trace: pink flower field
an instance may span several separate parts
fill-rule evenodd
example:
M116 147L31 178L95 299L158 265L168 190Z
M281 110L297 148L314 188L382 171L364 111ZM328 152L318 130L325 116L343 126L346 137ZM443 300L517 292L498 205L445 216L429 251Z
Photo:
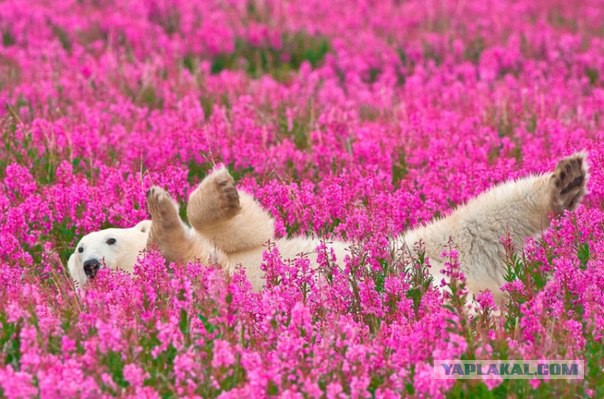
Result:
M370 1L184 0L4 0L0 10L0 398L196 397L249 398L275 397L300 398L448 398L604 397L604 3L600 0L399 0ZM107 227L129 227L148 217L144 193L153 185L163 186L184 205L189 194L215 165L227 165L241 190L252 193L275 218L278 237L311 234L354 241L353 254L341 269L326 250L316 271L305 257L286 263L269 247L261 264L269 284L262 292L253 292L243 270L230 277L215 267L194 263L169 265L152 249L140 257L133 275L105 270L81 290L75 287L64 265L82 235ZM451 280L452 296L443 298L427 277L428 259L411 262L392 257L385 238L443 215L498 182L553 169L559 159L578 150L586 150L590 169L589 193L576 211L557 217L543 236L518 249L506 245L508 303L497 309L489 291L477 296L468 312L463 277ZM584 359L584 380L434 380L432 367L436 359ZM455 252L443 248L449 274L459 267ZM329 284L319 286L314 276L322 274Z

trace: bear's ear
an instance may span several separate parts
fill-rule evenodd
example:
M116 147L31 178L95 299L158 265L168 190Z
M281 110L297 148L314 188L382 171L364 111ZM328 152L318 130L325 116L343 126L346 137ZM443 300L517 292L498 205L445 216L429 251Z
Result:
M82 267L78 268L76 262L76 253L73 253L69 258L67 263L67 267L71 278L74 282L76 288L81 288L86 282L86 277Z
M68 258L67 268L72 278L74 278L76 274L75 265L75 253L74 253Z
M153 223L149 220L145 220L140 222L136 225L133 228L143 233L149 233L151 227L151 223Z

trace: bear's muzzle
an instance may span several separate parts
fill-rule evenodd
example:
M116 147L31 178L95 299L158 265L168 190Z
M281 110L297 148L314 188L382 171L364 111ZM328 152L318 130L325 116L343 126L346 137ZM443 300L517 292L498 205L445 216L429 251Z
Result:
M87 277L91 279L95 277L97 273L100 268L101 264L98 259L90 259L88 260L87 260L83 263L84 271Z

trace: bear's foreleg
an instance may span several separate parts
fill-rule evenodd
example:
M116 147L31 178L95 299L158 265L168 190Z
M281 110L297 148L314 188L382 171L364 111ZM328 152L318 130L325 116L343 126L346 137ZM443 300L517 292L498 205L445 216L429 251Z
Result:
M200 237L185 224L180 218L177 204L166 191L154 185L147 193L147 207L152 219L148 241L148 247L157 248L168 262L184 263L189 261L200 260L204 263L219 264L223 266L227 264L225 255L218 248L213 248L211 244Z
M187 207L187 216L191 224L196 231L227 254L239 252L261 247L264 243L274 238L274 221L270 214L262 208L258 202L249 194L237 190L234 180L226 168L220 168L209 175L203 180L190 196Z

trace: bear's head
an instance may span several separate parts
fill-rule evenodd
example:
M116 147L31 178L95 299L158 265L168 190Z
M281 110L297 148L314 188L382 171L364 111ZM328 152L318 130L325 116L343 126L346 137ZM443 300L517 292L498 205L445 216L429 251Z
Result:
M130 228L111 228L90 233L83 237L77 245L75 251L68 260L68 269L72 279L82 286L90 279L94 278L100 268L105 267L112 269L119 269L131 272L140 252L145 249L151 226L151 220L145 220Z

